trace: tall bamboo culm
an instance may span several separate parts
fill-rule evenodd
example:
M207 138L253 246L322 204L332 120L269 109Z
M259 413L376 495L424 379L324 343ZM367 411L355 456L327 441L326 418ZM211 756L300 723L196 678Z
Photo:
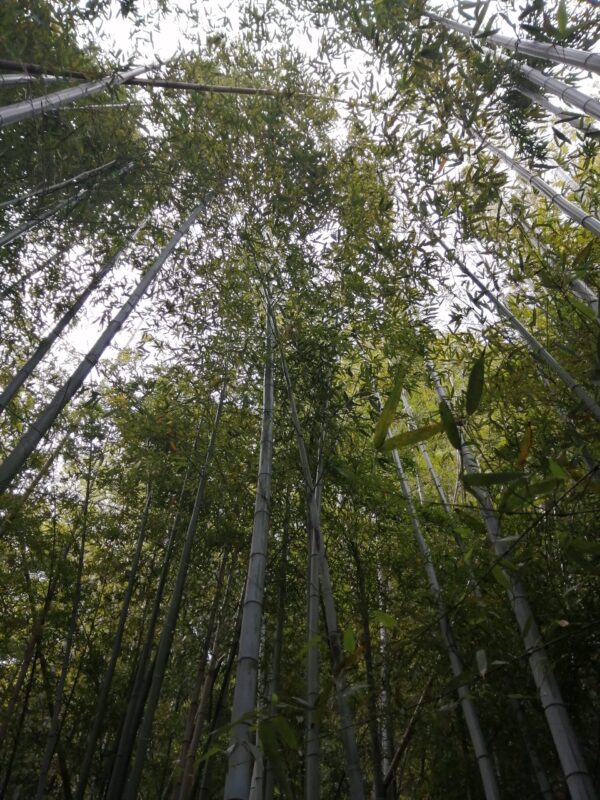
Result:
M273 446L273 419L274 387L272 353L272 333L270 316L267 311L266 349L263 392L263 411L260 452L253 527L245 595L242 614L242 622L232 712L232 734L224 794L224 800L248 800L253 758L249 745L249 727L256 721L251 716L256 710L257 682L266 564L267 542L269 526Z
M529 661L532 674L572 800L596 800L596 791L551 664L546 653L541 633L521 580L502 564L503 558L509 554L509 546L501 535L500 523L489 493L481 487L470 487L479 505L489 542L498 561L508 588L507 595L518 625ZM460 450L464 472L475 475L479 470L476 461L461 435ZM427 361L427 370L438 400L449 405L447 396L432 365Z

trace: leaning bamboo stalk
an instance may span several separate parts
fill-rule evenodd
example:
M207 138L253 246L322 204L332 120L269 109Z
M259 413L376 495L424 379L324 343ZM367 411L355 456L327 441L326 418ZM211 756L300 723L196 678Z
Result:
M431 595L437 606L438 621L442 638L450 663L453 676L458 679L464 678L464 666L455 641L453 629L446 608L429 547L425 540L397 449L393 449L392 453L403 496L406 503L415 541L423 561ZM493 764L481 726L476 708L470 693L468 684L465 679L459 685L457 691L461 708L476 758L486 800L499 800L500 793Z
M75 208L89 193L90 189L80 189L76 194L39 213L31 219L10 230L0 237L0 247L8 244L23 236L27 232L39 226L43 222L48 219L55 216L64 210Z
M88 178L110 169L116 164L116 159L114 159L100 166L80 173L72 177L50 185L43 186L0 203L0 209L19 205L26 201L40 196L44 196L64 188L74 183L78 183Z
M315 547L319 555L319 570L321 581L321 589L326 627L332 660L337 700L345 758L346 774L349 785L349 800L364 800L365 795L358 751L350 707L348 703L346 678L343 666L343 653L327 559L323 546L320 523L319 503L320 485L315 485L311 472L304 437L297 410L293 388L282 344L268 291L265 289L268 313L271 319L272 328L279 352L281 365L286 387L292 422L295 434L307 499L309 520Z
M593 215L585 212L582 208L566 199L541 178L532 174L528 169L509 156L502 150L489 142L479 135L475 134L482 144L499 159L503 162L521 178L537 190L571 219L600 238L600 220Z
M88 782L97 743L101 733L105 715L107 710L110 691L118 659L121 652L123 636L132 598L145 538L152 495L151 483L148 481L145 500L135 549L129 572L129 576L112 645L111 653L108 665L104 673L97 699L94 718L87 738L85 751L79 774L78 784L75 793L75 800L82 800Z
M171 649L188 572L192 550L201 513L204 507L204 499L208 478L209 467L215 451L217 435L224 406L227 384L224 380L221 390L204 462L201 471L193 507L186 532L175 581L157 649L151 684L145 709L139 732L135 759L122 798L126 800L136 800L150 740L154 718Z
M127 248L123 247L113 256L107 262L98 272L94 274L86 287L74 303L56 323L52 330L42 340L34 352L23 366L18 371L8 385L0 394L0 415L15 396L25 381L29 378L36 367L50 350L55 342L81 309L89 297L100 284L109 272L113 270ZM149 219L147 218L137 227L132 236L129 244L134 240L139 232Z
M180 227L153 264L143 276L123 306L107 327L70 377L39 415L0 466L0 494L8 487L61 412L80 388L88 375L98 362L104 352L156 278L164 264L181 239L195 221L203 208L199 204Z
M563 122L586 135L594 133L600 133L600 130L592 123L586 122L584 116L579 113L574 113L559 107L553 103L546 97L538 92L529 89L524 86L517 86L517 91L542 108L556 117L559 122Z
M543 797L547 797L546 790L549 785L546 774L534 744L527 735L525 717L515 700L512 704L517 710L516 719L530 759L531 764ZM474 587L474 593L477 598L482 599L482 592L470 562L468 566L470 579ZM405 392L403 392L404 407L414 426L414 419L408 399ZM454 515L454 510L447 502L443 503L444 494L442 489L441 493L438 491L444 509L448 515ZM431 464L430 473L434 485L441 488L437 474L433 465L429 459L429 464ZM464 547L461 539L455 537L460 551L464 557ZM425 445L422 441L420 444L427 453Z
M253 723L252 714L256 709L258 665L262 619L268 531L269 527L273 445L273 413L274 393L271 322L267 312L266 352L263 393L263 413L260 452L253 527L242 619L242 624L232 710L232 732L224 794L224 800L233 800L247 797L250 790L252 756L249 746L249 727Z
M492 292L486 286L467 266L465 262L454 253L453 260L459 268L461 272L472 280L492 303L500 315L505 318L524 340L528 348L534 355L539 357L572 392L595 418L600 422L600 406L563 366L549 353L525 327L502 301ZM455 251L442 239L439 240L447 254Z
M426 695L433 681L433 677L430 677L413 711L413 713L403 734L401 740L390 761L389 767L384 776L384 787L387 791L391 786L394 779L394 775L401 762L403 756L407 749L415 729L416 722Z
M516 54L538 59L543 59L595 73L600 74L600 54L574 48L564 47L554 43L547 43L529 39L513 38L496 32L485 36L486 42L490 43L512 51ZM425 16L449 29L456 31L470 38L474 37L475 33L473 29L467 25L426 10L422 12Z
M481 487L469 487L478 503L486 530L488 540L499 563L507 589L508 598L519 628L534 680L549 729L553 739L567 785L573 800L596 800L597 795L580 746L551 664L546 652L542 636L522 582L503 562L509 551L509 546L501 535L500 522L489 492ZM460 451L464 470L467 474L479 474L478 464L459 431L461 439ZM428 372L438 400L450 408L446 393L432 365L427 363Z
M0 107L0 128L27 119L35 117L73 103L80 99L88 97L104 90L119 86L127 80L150 70L153 66L142 66L94 81L82 84L73 88L61 90L47 95L22 101L11 105Z
M584 113L594 117L600 120L600 103L586 94L574 88L551 76L546 76L541 72L521 62L513 64L520 74L528 80L543 89L557 96L562 100L577 108L581 109ZM449 29L470 35L470 28L447 18L425 12L430 18ZM487 36L487 41L493 44L493 36ZM600 57L594 53L596 59Z

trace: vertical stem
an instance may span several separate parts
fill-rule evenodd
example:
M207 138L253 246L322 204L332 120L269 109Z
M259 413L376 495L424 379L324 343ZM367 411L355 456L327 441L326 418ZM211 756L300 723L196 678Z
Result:
M273 412L274 394L271 319L267 312L266 352L263 393L263 412L258 475L254 519L242 620L236 677L232 710L232 732L227 773L224 792L224 800L247 800L250 787L252 756L249 746L249 727L256 721L252 715L256 708L257 683L266 565L267 539L269 526L273 446Z
M508 586L507 594L521 634L534 680L546 718L562 767L564 776L573 800L594 800L597 796L576 734L549 659L546 653L541 633L521 580L500 562L502 571ZM509 547L501 536L499 520L489 493L481 487L472 487L472 491L478 502L486 529L487 537L497 558L501 560L509 552ZM460 448L464 470L470 475L479 472L476 461L463 439ZM432 365L428 364L428 371L439 400L448 403L446 394Z
M217 434L225 400L226 386L224 381L221 391L205 459L199 481L195 500L184 542L174 586L158 646L147 703L138 738L135 760L123 796L123 800L135 800L137 796L153 725L155 711L158 704L176 625L188 571L192 549L200 514L204 506L204 497L208 476L208 469L214 453Z

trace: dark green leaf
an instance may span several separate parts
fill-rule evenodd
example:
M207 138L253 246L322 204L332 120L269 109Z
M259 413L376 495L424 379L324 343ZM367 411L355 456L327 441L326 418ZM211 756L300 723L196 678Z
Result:
M484 370L484 355L482 354L475 362L471 370L468 381L466 400L466 410L468 415L474 414L480 404L483 392L485 375Z
M452 412L448 404L445 400L442 400L439 405L440 416L444 431L453 447L460 449L462 444L462 440Z
M388 430L393 421L396 411L397 406L401 396L404 374L404 370L399 370L396 376L393 388L384 406L379 419L376 424L373 439L374 445L377 449L381 449L385 441Z
M442 422L428 425L412 430L401 433L387 439L384 443L382 448L385 452L396 448L413 445L428 439L444 430Z
M496 473L481 473L467 474L463 475L463 482L470 487L486 487L501 484L506 484L518 480L522 477L522 473L514 471L505 471Z

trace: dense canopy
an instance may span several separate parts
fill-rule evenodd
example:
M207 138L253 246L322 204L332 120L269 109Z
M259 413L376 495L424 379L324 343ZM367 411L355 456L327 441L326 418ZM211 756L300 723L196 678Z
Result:
M0 587L0 798L227 800L595 798L600 782L600 435L600 100L600 16L595 2L462 0L457 4L411 0L238 0L227 7L188 0L5 0L0 6L0 249Z

